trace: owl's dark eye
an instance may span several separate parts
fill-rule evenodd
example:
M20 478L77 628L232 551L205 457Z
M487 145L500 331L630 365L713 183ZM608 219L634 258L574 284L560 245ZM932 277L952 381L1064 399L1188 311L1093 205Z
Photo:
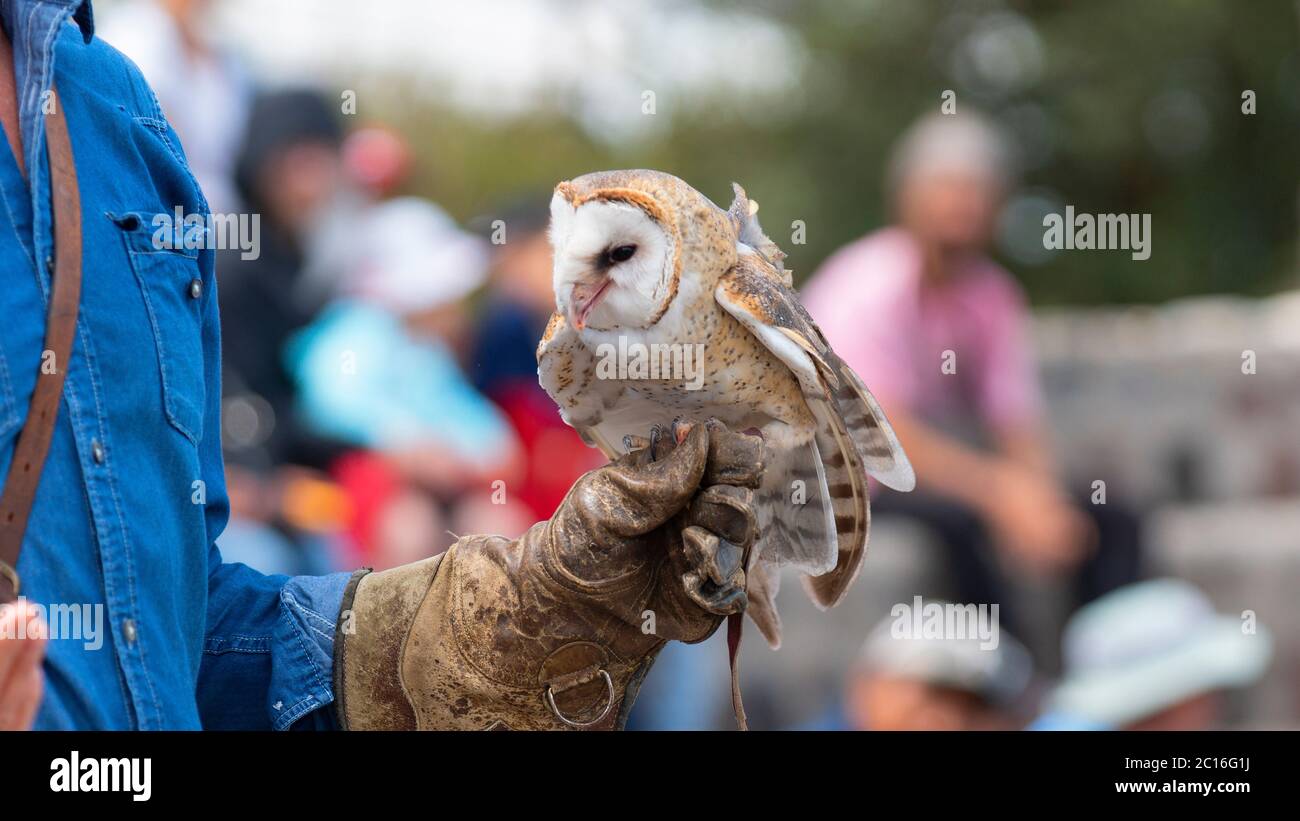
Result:
M637 250L637 246L633 244L628 244L615 247L609 250L608 257L611 263L619 263L624 262L633 257Z

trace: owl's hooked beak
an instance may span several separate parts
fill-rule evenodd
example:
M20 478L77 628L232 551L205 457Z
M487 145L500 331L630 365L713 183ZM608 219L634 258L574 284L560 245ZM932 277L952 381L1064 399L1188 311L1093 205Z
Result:
M581 331L586 327L588 316L613 284L613 277L605 276L597 283L578 283L574 285L570 295L570 307L572 324L576 330Z

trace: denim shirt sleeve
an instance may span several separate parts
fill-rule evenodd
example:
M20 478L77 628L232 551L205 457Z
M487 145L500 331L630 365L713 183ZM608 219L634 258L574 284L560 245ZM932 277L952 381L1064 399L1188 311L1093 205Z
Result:
M198 445L206 494L205 521L209 541L206 627L196 695L202 725L210 729L336 729L333 713L332 665L334 632L349 572L317 577L266 576L242 564L223 564L216 541L228 521L229 511L220 438L220 332L213 249L200 250L199 262L204 289L202 323L206 396L204 434ZM176 133L162 122L179 161L185 162Z
M205 513L210 537L206 631L196 696L203 727L215 729L334 729L332 676L334 631L349 573L312 577L266 576L242 564L224 564L215 540L225 527L229 515L218 423L206 423L200 449L207 494ZM210 276L214 253L208 249L200 255L206 281L212 282L204 309L204 341L208 395L206 413L209 420L219 419L219 328L215 282Z
M208 610L208 627L197 692L199 710L204 729L336 729L333 712L332 665L334 629L344 590L351 574L343 573L319 577L266 576L241 564L223 564L214 546Z

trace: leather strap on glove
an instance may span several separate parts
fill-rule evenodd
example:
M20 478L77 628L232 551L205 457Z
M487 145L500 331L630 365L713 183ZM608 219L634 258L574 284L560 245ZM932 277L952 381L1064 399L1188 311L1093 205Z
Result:
M761 439L731 432L714 421L695 426L683 436L655 436L623 458L579 478L551 520L537 524L516 541L496 536L466 536L439 556L384 572L358 571L345 595L335 646L335 687L339 720L346 729L617 729L624 725L638 687L665 641L701 642L712 634L725 616L742 612L746 604L744 568L756 533L751 497L763 471Z

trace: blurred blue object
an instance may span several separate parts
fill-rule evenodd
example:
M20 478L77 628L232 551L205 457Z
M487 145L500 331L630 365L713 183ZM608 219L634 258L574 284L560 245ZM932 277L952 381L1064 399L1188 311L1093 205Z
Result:
M627 730L702 730L717 729L719 717L730 704L730 682L726 672L725 630L719 630L709 639L694 646L672 641L665 646L642 686L628 720Z
M1031 731L1091 731L1112 730L1116 728L1082 717L1061 712L1049 712L1039 717L1029 724L1025 729Z
M798 731L851 731L855 728L851 726L842 701L837 699L820 713L812 719L806 722L789 728Z
M472 376L477 387L489 395L499 388L525 380L536 385L538 368L535 352L537 345L545 330L548 316L537 317L528 307L506 298L494 298L483 309L476 335L476 347Z
M370 450L394 448L422 440L436 440L472 463L490 464L512 445L511 433L504 416L465 379L447 346L430 337L417 337L407 332L400 318L379 307L356 301L342 301L332 306L290 341L286 351L286 364L300 386L300 408L309 423L320 432Z
M241 563L268 575L323 575L346 569L339 564L327 538L304 535L294 540L267 524L233 517L217 541L224 561L230 563Z
M286 537L269 526L256 522L232 518L218 540L218 546L225 561L231 563L241 563L270 575L294 575L300 572L299 567L300 563L298 553Z

